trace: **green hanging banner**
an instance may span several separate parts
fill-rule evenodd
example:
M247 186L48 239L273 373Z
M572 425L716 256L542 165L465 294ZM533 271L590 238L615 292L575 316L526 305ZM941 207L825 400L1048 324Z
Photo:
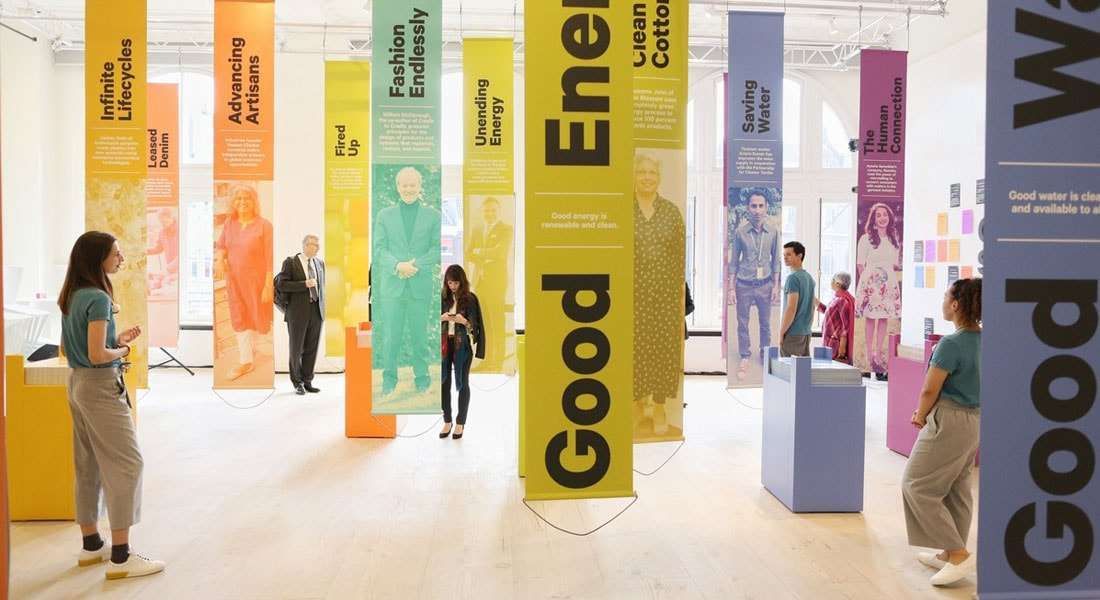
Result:
M373 9L375 67L372 71L371 275L374 340L373 414L426 414L440 411L441 168L440 104L442 28L441 0L378 0Z

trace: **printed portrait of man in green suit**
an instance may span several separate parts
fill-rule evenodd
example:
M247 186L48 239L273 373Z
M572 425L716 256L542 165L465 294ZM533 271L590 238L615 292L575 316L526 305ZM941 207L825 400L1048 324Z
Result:
M406 349L410 359L416 393L428 392L431 384L430 367L439 363L439 320L440 294L439 289L441 212L425 201L422 174L416 167L406 166L397 172L394 181L399 201L377 213L373 232L373 299L379 319L379 333L383 339L383 348L375 357L375 368L382 368L382 398L394 394L399 382L399 358ZM433 328L437 333L433 339L429 334Z

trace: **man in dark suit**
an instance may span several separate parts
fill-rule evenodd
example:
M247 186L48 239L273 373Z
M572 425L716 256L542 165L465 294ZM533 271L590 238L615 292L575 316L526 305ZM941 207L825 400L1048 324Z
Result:
M312 383L325 311L325 264L317 255L319 248L319 238L315 235L307 235L303 240L303 251L284 260L280 276L278 291L289 296L284 316L289 332L289 364L290 378L298 395L303 395L307 392L316 393L320 391Z
M489 333L489 342L482 371L497 372L502 369L505 356L505 317L506 299L509 276L509 264L513 250L513 226L500 220L500 201L494 197L486 197L481 206L483 222L473 228L467 243L467 259L473 268L472 290L477 294L481 302L485 328Z
M372 296L380 311L380 333L386 341L381 353L375 355L383 370L382 395L392 394L398 383L398 358L404 348L403 341L407 331L416 391L423 392L430 387L429 362L438 363L440 354L439 330L440 290L435 278L439 275L441 256L441 212L423 202L422 174L414 167L405 167L396 174L395 182L400 201L395 205L382 209L377 215L373 231ZM429 344L429 328L434 321L436 334Z

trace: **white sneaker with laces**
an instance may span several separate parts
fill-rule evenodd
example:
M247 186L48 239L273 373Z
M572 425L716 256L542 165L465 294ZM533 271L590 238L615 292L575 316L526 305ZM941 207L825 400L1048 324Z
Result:
M126 562L119 564L110 561L106 571L106 580L139 577L154 574L162 571L166 567L163 561L152 560L131 551Z
M105 542L100 549L92 551L86 550L82 548L78 560L78 567L84 567L94 565L105 561L109 561L111 556L111 546Z
M953 584L967 577L976 575L976 554L971 554L968 558L961 563L957 565L948 562L940 571L931 577L930 582L935 586L944 586Z
M948 562L941 560L936 552L919 552L917 556L918 561L926 566L940 571Z

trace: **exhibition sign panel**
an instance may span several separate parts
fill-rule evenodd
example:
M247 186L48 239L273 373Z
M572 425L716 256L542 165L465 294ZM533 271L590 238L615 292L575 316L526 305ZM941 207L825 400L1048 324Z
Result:
M177 84L148 84L148 119L145 145L148 176L146 183L146 222L149 244L146 251L149 324L149 345L162 347L174 347L178 344L179 324L179 255L180 250L179 227L179 186L180 176L178 154L179 93Z
M988 67L984 243L984 335L982 366L981 472L979 590L981 598L1100 598L1100 560L1095 547L1100 520L1100 477L1096 473L1096 450L1100 443L1100 407L1096 405L1100 276L1100 86L1100 5L1096 2L1043 2L1035 0L991 0L988 4Z
M516 369L514 310L514 231L515 227L514 156L515 115L513 61L513 39L509 38L465 38L463 46L465 143L463 178L464 259L472 289L480 301L486 338L485 358L473 367L475 372L513 374Z
M441 212L440 99L442 49L442 0L378 0L373 7L374 54L380 57L372 74L371 264L374 341L373 414L433 414L440 411L440 314L442 217Z
M273 219L274 61L274 2L268 1L215 0L214 76L215 80L214 151L214 388L258 389L273 387L274 369L272 339L273 303Z
M901 51L865 50L861 52L859 147L855 289L855 318L853 348L848 350L856 367L865 372L886 373L888 336L900 333L902 309L903 229L904 217L907 53Z
M325 66L325 214L326 302L325 329L327 356L345 356L345 329L369 320L369 253L370 97L370 64L364 61L326 61Z
M632 73L630 42L630 5L624 2L563 0L528 4L525 16L525 72L540 74L526 79L526 194L525 213L526 365L526 398L526 496L529 500L630 496L633 492L632 466L633 222L631 173L633 160Z
M89 0L86 4L85 117L86 134L85 177L85 228L114 234L125 259L121 271L111 278L115 303L120 307L116 319L121 330L137 325L148 331L146 287L146 217L145 180L147 175L145 151L147 104L146 0ZM132 345L130 378L137 387L146 388L148 372L148 337L142 335Z
M685 329L685 200L687 193L686 133L688 29L688 3L663 0L647 0L633 3L633 136L634 140L633 184L634 254L633 437L636 442L683 440L683 349Z
M780 345L780 299L782 287L782 244L781 235L783 158L782 136L784 14L732 11L729 15L729 39L737 41L730 48L727 87L727 143L726 216L725 305L727 330L727 371L729 387L758 387L762 385L764 348Z

